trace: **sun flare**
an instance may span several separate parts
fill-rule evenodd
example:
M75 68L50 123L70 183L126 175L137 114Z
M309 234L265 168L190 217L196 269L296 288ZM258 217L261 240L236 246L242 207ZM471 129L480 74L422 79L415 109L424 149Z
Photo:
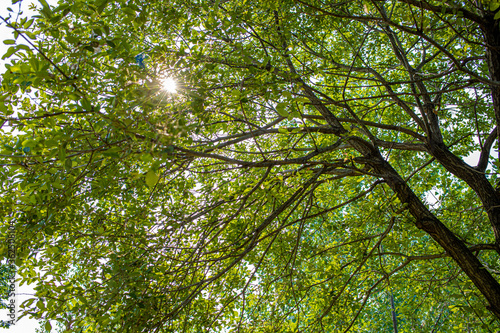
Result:
M176 93L177 86L176 82L173 78L169 77L166 77L161 80L162 89L167 92L172 93Z

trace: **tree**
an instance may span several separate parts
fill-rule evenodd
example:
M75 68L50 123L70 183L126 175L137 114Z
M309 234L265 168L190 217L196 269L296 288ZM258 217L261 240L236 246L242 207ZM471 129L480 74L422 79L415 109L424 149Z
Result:
M40 15L34 18L4 18L16 37L4 58L12 59L2 80L2 205L6 222L15 221L21 274L25 283L38 281L37 298L24 303L26 314L59 322L67 332L348 332L410 331L415 332L498 331L500 308L500 194L496 186L500 166L493 147L500 137L500 1L394 1L254 0L223 1L67 0L54 7L41 0ZM165 77L177 80L177 93L161 90ZM478 152L477 163L470 165L463 161L472 152Z
M12 267L5 263L0 263L0 307L5 313L5 318L0 319L0 327L5 328L9 328L12 324L12 318L8 315L10 314L9 310L14 306L10 301L14 299L13 293L15 293L15 290L12 290L10 285L13 276L15 276L15 272L12 272Z

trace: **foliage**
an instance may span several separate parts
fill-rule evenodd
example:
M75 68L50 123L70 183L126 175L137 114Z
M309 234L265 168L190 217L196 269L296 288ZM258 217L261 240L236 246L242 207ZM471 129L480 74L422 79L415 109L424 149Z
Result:
M10 288L9 284L10 284L9 280L13 273L12 268L8 265L4 263L0 263L0 309L8 311L10 302L9 302L12 290ZM0 320L0 327L5 328L9 328L12 324L8 321L12 320L7 316L6 316Z
M40 0L39 17L5 19L17 38L3 42L11 46L3 57L10 60L1 87L2 190L1 203L5 225L14 220L23 282L38 282L37 297L24 303L25 313L45 321L47 331L56 320L64 332L383 332L397 328L401 332L494 332L500 328L500 287L498 283L500 244L500 196L495 188L500 164L493 155L500 115L499 1L437 1L202 0L64 0L55 8ZM167 76L178 82L177 94L162 91L161 82ZM462 161L473 151L481 152L476 167Z

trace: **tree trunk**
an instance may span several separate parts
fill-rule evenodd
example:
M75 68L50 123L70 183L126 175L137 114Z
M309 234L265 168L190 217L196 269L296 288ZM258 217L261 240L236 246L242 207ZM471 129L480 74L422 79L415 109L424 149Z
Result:
M454 260L461 268L488 301L489 305L488 309L497 317L500 318L500 284L485 268L478 259L461 240L438 219L434 216L414 193L408 185L391 166L391 165L380 156L377 163L372 165L374 169L377 173L381 174L389 186L397 195L400 201L407 204L410 212L415 219L415 223L416 227L428 233Z

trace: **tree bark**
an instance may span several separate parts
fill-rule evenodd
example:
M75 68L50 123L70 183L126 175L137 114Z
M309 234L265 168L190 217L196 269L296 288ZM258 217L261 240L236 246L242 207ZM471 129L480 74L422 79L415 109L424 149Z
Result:
M484 18L486 23L482 27L483 32L486 44L486 59L491 81L495 82L495 84L490 85L492 100L492 104L495 116L495 120L497 128L497 140L500 148L500 62L500 20L494 20L495 13L488 11ZM480 199L482 200L491 222L494 224L497 250L500 254L500 198L494 189L492 195L491 190L493 188L490 183L491 189L488 189L488 198L484 198L487 200Z

